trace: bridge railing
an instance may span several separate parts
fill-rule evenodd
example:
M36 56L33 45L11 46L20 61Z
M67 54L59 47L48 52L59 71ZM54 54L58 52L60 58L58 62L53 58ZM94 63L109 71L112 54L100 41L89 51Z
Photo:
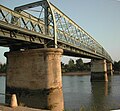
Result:
M51 5L52 9L53 9L56 21L57 33L58 42L59 41L61 41L72 46L74 46L78 48L87 52L91 52L89 53L97 55L103 58L105 58L109 60L113 60L111 58L104 48L95 40L94 40L92 36L91 36L85 31L80 27L73 21L67 16L52 4Z
M4 23L16 26L23 29L31 31L45 35L46 35L45 30L45 24L43 20L37 18L26 12L22 11L22 13L16 12L5 7L1 5L0 6L0 21L4 22ZM51 33L54 33L50 30L53 30L52 27L48 27L50 28L49 37L53 38L53 34Z

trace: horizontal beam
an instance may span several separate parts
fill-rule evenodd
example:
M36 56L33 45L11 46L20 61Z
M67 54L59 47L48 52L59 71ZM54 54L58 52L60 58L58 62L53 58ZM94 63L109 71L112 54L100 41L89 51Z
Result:
M25 5L19 6L14 8L15 11L19 11L28 10L26 9L37 7L44 4L47 5L45 0L41 0L43 1L33 2L35 3L30 3Z

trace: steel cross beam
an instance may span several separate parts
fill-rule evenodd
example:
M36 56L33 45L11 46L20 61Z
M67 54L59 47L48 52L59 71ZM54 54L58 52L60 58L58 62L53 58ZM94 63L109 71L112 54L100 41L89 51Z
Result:
M53 28L54 42L54 47L57 48L57 39L56 24L55 18L50 2L47 0L44 0L40 1L28 4L21 6L17 7L16 6L14 10L19 12L20 13L22 12L20 11L28 10L28 9L36 7L41 6L44 8L44 15L45 29L45 34L48 35L49 34L49 30L50 24Z
M40 1L28 4L17 7L14 8L15 11L22 11L27 10L27 9L36 7L44 5L42 6L46 5L44 6L48 7L48 5L45 0L41 1Z

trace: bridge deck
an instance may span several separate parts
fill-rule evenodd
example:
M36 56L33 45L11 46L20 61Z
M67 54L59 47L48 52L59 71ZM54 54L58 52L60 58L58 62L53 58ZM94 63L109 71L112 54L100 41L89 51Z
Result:
M64 54L66 55L89 58L102 59L107 59L108 61L112 61L111 57L110 56L102 46L92 37L85 31L80 27L73 21L57 8L52 4L47 1L43 0L44 1L41 1L24 5L25 6L16 7L14 11L5 7L1 5L0 6L0 46L11 47L13 50L16 46L16 49L24 49L49 47L61 48L64 50ZM37 17L32 13L27 13L29 12L29 8L33 8L38 6L40 7L40 11L39 17ZM26 12L23 10L27 10Z

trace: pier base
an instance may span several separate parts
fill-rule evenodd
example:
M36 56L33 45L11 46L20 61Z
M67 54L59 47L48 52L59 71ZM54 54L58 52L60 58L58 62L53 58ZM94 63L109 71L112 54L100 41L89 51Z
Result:
M91 81L108 81L107 70L107 65L105 64L107 64L106 61L107 60L91 60Z
M31 107L36 108L48 109L52 111L63 111L64 109L63 94L62 89L62 85L61 66L61 55L63 52L63 50L61 49L49 48L45 49L35 49L23 51L9 52L5 54L7 58L8 63L7 76L7 93L16 94L17 96L19 105Z

